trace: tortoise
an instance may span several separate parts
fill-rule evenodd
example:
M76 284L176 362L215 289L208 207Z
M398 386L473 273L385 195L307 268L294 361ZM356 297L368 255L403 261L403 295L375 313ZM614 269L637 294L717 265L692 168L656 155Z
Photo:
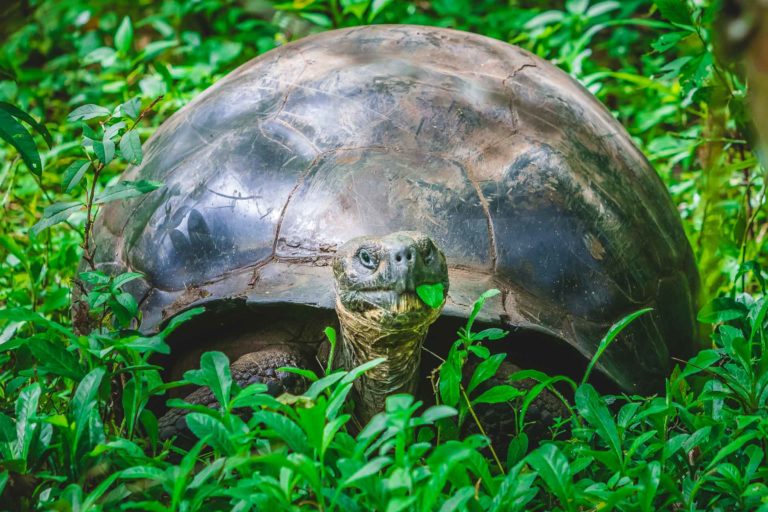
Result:
M349 342L366 329L383 329L384 318L413 330L384 351L395 362L377 376L369 373L358 389L366 418L381 406L381 394L413 389L437 361L419 360L422 344L438 346L448 332L467 319L476 296L493 287L502 292L488 301L477 321L512 331L510 339L493 343L493 349L546 366L560 354L565 366L583 368L612 324L642 307L654 308L627 327L596 363L605 380L626 392L647 392L659 388L674 356L685 356L694 346L694 297L699 283L693 256L674 206L661 180L618 122L586 89L556 67L517 47L479 35L435 27L386 25L344 29L313 35L268 52L236 69L166 121L146 143L144 162L125 171L124 180L160 180L165 186L144 196L105 205L94 228L97 266L109 272L139 271L145 277L129 284L142 310L141 330L154 333L178 313L203 304L208 310L176 332L167 366L173 375L194 364L202 351L217 346L235 360L232 373L243 383L260 380L277 392L297 386L294 375L276 371L282 365L314 365L324 325L341 326L341 354L357 352L357 361L370 357L373 349ZM443 282L447 292L442 308L426 308L413 293L416 285ZM378 284L364 293L345 293L370 278L362 270L380 273ZM403 253L414 258L402 275L392 270Z

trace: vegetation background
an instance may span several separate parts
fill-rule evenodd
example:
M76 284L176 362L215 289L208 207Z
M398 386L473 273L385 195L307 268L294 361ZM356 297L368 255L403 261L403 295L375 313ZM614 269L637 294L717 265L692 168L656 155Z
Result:
M219 509L374 510L768 510L768 358L764 288L766 257L765 171L758 161L743 76L733 57L715 51L716 25L724 16L720 3L707 0L540 1L460 0L297 0L282 3L262 0L63 1L33 0L6 4L0 28L0 203L3 209L0 240L0 508L76 510L105 509L174 510ZM91 271L78 277L93 287L87 298L99 329L87 334L72 330L69 309L80 257L88 258L90 225L101 203L147 192L154 184L117 184L124 167L142 160L140 145L161 122L222 76L258 54L313 32L366 23L415 23L467 30L517 44L563 68L606 104L651 161L672 195L696 254L702 278L700 317L706 348L669 378L664 395L653 397L600 396L589 384L537 373L540 385L522 396L503 388L497 397L516 400L524 410L537 393L560 379L573 389L573 416L562 420L556 440L535 447L527 439L523 413L507 454L490 453L480 435L461 439L454 434L470 408L490 398L472 395L472 383L453 383L456 392L440 396L444 404L421 412L410 397L394 397L386 412L355 437L345 432L349 416L341 407L355 373L322 376L298 403L281 403L254 386L241 391L231 380L223 354L204 355L200 370L185 375L186 381L212 386L223 405L220 411L195 409L187 419L199 441L189 451L158 441L155 415L146 408L149 399L176 385L163 382L149 355L168 350L163 340L176 325L149 339L129 330L138 307L122 287L132 276L113 278ZM502 361L488 356L478 336L465 331L451 356L460 368L470 351L486 359L481 379L487 379ZM253 409L253 418L244 422L232 410Z

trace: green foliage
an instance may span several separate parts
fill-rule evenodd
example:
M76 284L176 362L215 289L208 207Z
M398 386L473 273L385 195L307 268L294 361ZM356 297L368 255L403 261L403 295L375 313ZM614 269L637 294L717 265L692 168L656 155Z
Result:
M0 49L0 200L4 217L0 235L0 507L9 509L336 510L768 510L768 420L768 301L765 296L766 247L765 174L755 154L745 84L734 67L713 55L711 23L718 15L716 2L673 0L570 0L563 2L320 0L229 2L223 0L97 3L41 0ZM366 425L356 425L349 406L354 380L380 360L348 372L294 370L312 383L302 396L270 397L262 384L240 388L232 379L225 354L210 352L179 382L164 382L152 356L170 352L166 337L200 310L185 311L157 335L145 336L134 330L140 311L126 288L139 274L107 275L92 268L91 228L100 204L137 196L162 187L162 183L115 179L126 167L143 161L141 145L161 122L221 76L267 50L313 32L365 23L417 23L469 30L517 44L563 68L607 105L655 166L679 209L703 276L700 322L712 325L710 345L671 375L661 396L601 396L587 381L597 358L638 311L607 332L581 382L528 369L511 376L507 383L486 388L506 358L489 350L507 333L497 328L474 332L474 319L495 290L482 295L435 378L438 405L426 408L409 395L390 396L385 410ZM184 382L210 387L222 406L210 409L171 399L168 405L188 410L187 423L196 440L189 451L160 440L153 402ZM465 426L478 422L475 406L510 401L518 416L506 455L490 450L483 435L461 436ZM544 391L562 398L569 414L553 427L552 439L538 444L529 440L526 411ZM72 329L69 310L72 300L88 305L88 335ZM430 288L421 300L439 306L443 293ZM529 389L516 386L523 378L536 381ZM470 357L479 362L467 373ZM335 345L335 331L325 331Z
M525 423L511 444L507 464L486 457L487 441L482 435L459 438L461 415L490 395L487 401L532 400L540 390L498 386L470 400L478 385L495 374L504 355L488 355L482 341L502 338L505 332L472 331L473 317L464 328L441 370L440 397L455 402L425 408L410 395L390 395L385 410L357 430L349 402L353 381L383 360L377 359L348 372L338 371L320 378L308 374L311 384L302 396L271 397L262 383L240 388L232 379L227 356L217 351L203 354L199 369L185 373L184 381L211 388L221 406L209 408L174 399L167 404L189 410L185 420L196 441L188 451L158 441L157 419L147 406L152 396L161 396L177 383L162 383L157 368L147 361L152 353L168 353L164 339L180 324L201 311L185 312L155 337L144 337L128 331L96 331L84 337L22 309L4 311L6 319L35 327L21 329L0 350L17 361L14 375L4 388L5 400L16 407L10 415L0 412L0 470L6 483L27 476L35 483L28 495L18 497L20 508L50 508L64 503L105 508L237 509L408 510L575 510L609 506L619 510L684 509L765 509L768 504L768 470L763 443L768 431L768 339L766 335L768 300L743 294L735 299L743 314L717 324L711 349L702 352L668 379L666 397L600 396L590 383L575 387L572 417L566 418L572 438L547 441L526 454ZM445 370L464 352L479 354L482 360L468 380ZM712 306L713 311L731 311L734 305L728 304ZM476 313L495 290L479 297ZM122 400L112 400L120 382ZM616 332L630 320L624 319L609 332Z
M416 292L423 302L432 308L439 308L443 303L445 299L445 294L444 285L441 283L436 283L434 284L427 284L421 285L416 288Z

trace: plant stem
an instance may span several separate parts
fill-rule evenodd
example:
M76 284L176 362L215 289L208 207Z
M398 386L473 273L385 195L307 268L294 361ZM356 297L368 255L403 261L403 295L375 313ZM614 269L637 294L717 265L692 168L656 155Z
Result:
M460 390L470 412L482 435L488 438L487 434L475 412L466 393L464 386L460 384ZM489 443L489 448L494 460L496 463L501 473L501 474L505 474L504 468L492 444L493 443Z

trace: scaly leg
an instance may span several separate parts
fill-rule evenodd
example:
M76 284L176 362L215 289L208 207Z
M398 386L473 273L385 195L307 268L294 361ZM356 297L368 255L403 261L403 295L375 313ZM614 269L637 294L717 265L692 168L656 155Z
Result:
M282 367L314 368L317 364L307 352L305 347L294 344L286 344L276 345L266 345L259 350L244 355L231 364L230 368L233 380L241 387L245 387L253 383L261 383L266 384L270 395L277 396L283 393L299 394L306 390L306 383L301 377L292 373L277 370ZM182 409L174 408L166 412L159 420L160 439L166 439L171 437L188 433L185 417L188 411ZM217 406L218 402L209 388L201 387L186 396L185 400L190 403L213 407Z

